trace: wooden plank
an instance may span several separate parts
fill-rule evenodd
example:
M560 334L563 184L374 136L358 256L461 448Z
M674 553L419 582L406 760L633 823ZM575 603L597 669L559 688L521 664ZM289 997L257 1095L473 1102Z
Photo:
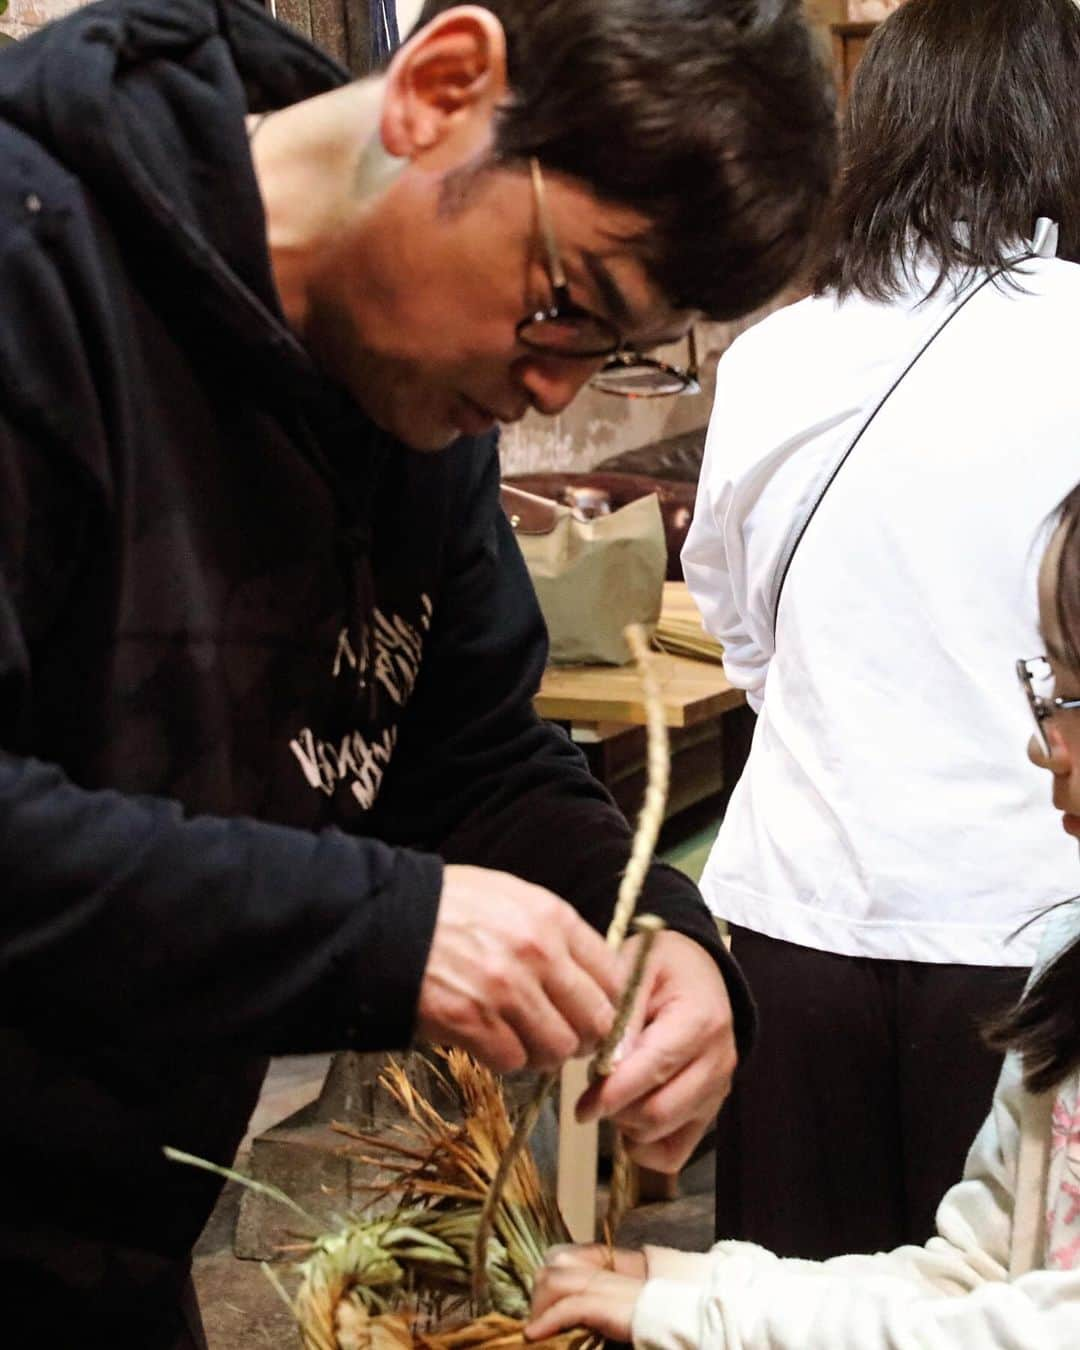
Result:
M605 666L548 667L534 703L541 716L553 720L645 724L645 712L639 677L633 665L621 667ZM686 727L717 716L744 702L744 693L729 684L720 666L664 653L655 653L655 665L667 726Z
M557 1169L557 1202L574 1242L590 1243L595 1240L599 1122L578 1123L574 1116L574 1105L587 1085L587 1059L576 1059L568 1062L562 1069L560 1088L558 1160Z

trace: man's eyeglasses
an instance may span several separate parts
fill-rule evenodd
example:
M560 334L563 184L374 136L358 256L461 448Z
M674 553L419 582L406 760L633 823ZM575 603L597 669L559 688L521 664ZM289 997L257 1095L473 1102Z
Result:
M643 355L627 345L615 325L575 303L571 298L547 203L539 162L533 156L530 166L537 215L543 237L552 296L550 306L524 317L514 329L520 342L531 350L564 358L610 358L590 382L596 389L626 397L649 397L700 392L696 347L692 329L688 335L689 353L686 369Z
M1044 724L1055 712L1080 709L1080 698L1068 699L1054 696L1054 678L1050 664L1045 656L1016 661L1016 669L1018 677L1033 716L1037 742L1047 758L1052 754Z

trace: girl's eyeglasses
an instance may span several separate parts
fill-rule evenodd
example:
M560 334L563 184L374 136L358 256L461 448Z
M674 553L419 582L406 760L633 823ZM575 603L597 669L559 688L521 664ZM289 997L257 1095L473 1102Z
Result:
M526 316L516 326L518 341L531 350L566 358L610 358L589 384L604 392L627 397L651 397L700 392L696 346L692 328L688 336L688 362L685 369L644 355L627 345L614 324L576 304L570 297L566 277L547 204L543 180L538 161L534 156L529 162L538 220L543 238L552 297L549 307Z
M1044 655L1033 658L1017 660L1016 671L1034 720L1036 740L1043 753L1048 757L1052 754L1044 723L1057 712L1080 709L1080 698L1066 699L1054 695L1054 677L1050 663Z

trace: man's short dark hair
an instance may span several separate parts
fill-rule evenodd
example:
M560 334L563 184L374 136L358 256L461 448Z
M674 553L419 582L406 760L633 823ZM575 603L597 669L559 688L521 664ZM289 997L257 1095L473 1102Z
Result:
M651 223L634 248L650 276L673 308L698 310L715 319L727 319L758 307L778 292L807 260L807 248L829 192L834 165L834 116L831 83L795 0L479 0L500 21L506 33L511 96L497 118L494 153L497 163L524 163L534 154L544 167L575 177L604 201L632 208ZM454 0L426 0L418 27L452 6Z
M907 0L874 34L855 74L841 142L841 171L826 254L817 276L817 288L887 300L901 293L916 251L937 265L936 289L949 275L959 280L975 269L997 270L1031 234L1039 215L1060 223L1059 256L1080 258L1080 12L1073 0Z

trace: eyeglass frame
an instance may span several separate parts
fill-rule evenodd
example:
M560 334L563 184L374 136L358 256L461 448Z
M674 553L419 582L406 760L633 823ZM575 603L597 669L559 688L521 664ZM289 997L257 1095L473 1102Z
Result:
M689 357L687 366L683 368L643 354L628 344L615 324L572 300L553 223L548 207L543 177L537 156L530 156L529 163L535 205L546 256L546 268L552 295L550 305L525 316L515 325L515 337L530 351L567 360L588 360L604 357L610 358L594 378L599 380L608 372L640 367L661 371L679 382L679 389L648 394L642 392L610 389L597 385L601 392L623 397L658 397L700 393L701 389L695 336L692 326L688 333ZM536 343L522 334L527 327L560 321L586 320L600 331L610 334L611 342L588 352L570 352Z
M654 357L644 355L632 349L614 354L591 381L590 385L598 391L612 396L630 398L651 398L701 394L701 387L695 331L692 326L686 335L688 347L688 357L686 366L682 367ZM678 388L657 390L610 388L604 382L605 378L616 372L642 368L658 371L678 382Z
M1046 698L1036 693L1033 686L1033 674L1030 667L1037 662L1042 662L1049 666L1049 659L1044 655L1017 660L1015 667L1019 682L1024 693L1035 724L1037 742L1044 753L1048 758L1052 753L1044 724L1059 711L1070 711L1080 709L1080 698L1068 699L1061 697Z

